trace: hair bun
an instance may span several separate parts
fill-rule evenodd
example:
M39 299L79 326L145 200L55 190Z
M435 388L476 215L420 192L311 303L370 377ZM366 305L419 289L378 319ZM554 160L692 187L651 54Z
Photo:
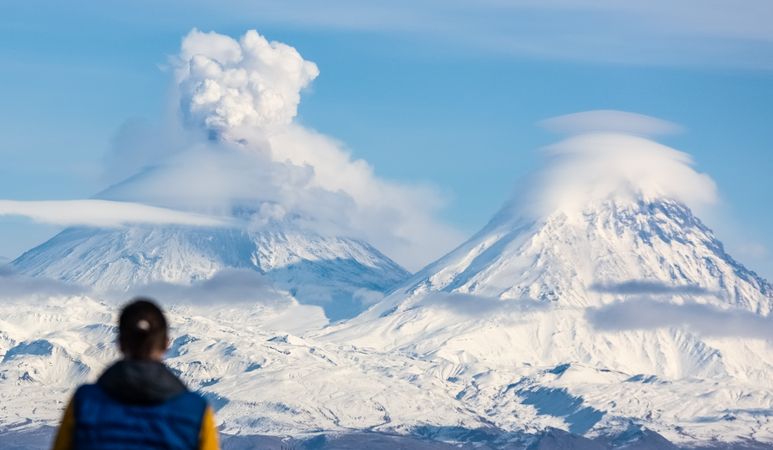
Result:
M136 324L137 328L143 331L149 331L151 327L151 325L149 321L145 319L140 319Z

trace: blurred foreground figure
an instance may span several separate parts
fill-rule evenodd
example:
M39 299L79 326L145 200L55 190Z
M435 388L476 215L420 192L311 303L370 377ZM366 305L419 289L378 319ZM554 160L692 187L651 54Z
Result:
M79 386L67 408L53 445L53 450L134 449L217 450L219 447L213 412L203 397L190 391L161 361L169 345L166 319L157 305L147 299L137 299L124 307L120 315L118 343L124 358L107 369L95 384Z

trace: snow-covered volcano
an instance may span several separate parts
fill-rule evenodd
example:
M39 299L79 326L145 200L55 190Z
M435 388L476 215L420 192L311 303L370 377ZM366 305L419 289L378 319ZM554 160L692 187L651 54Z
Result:
M544 186L553 202L540 199L542 208L507 207L469 241L401 283L404 272L365 243L349 239L324 237L289 227L264 228L259 232L197 228L72 229L13 262L23 273L114 287L152 281L195 283L227 267L261 272L285 289L279 300L228 304L189 302L169 308L176 336L167 362L192 386L214 402L223 431L231 435L301 436L360 432L410 435L480 448L675 448L659 436L681 445L714 448L769 448L773 443L773 323L773 286L729 256L718 239L687 207L712 185L686 165L684 156L635 138L590 138L587 154L571 153L571 169L558 173L559 190ZM0 395L9 408L0 411L0 420L22 429L53 423L55 407L77 383L94 378L111 359L113 307L92 297L68 295L36 302L25 299L0 303ZM318 289L339 289L354 298L363 291L389 291L386 297L356 317L326 327L317 308L299 305L290 297L319 299ZM47 415L30 424L31 411L46 411ZM597 151L597 144L619 150L624 153ZM391 291L383 280L399 283Z
M771 301L769 284L727 256L713 234L679 201L641 201L635 202L601 202L574 215L562 211L541 220L521 221L503 212L467 243L418 274L361 316L324 328L312 317L305 326L297 322L314 311L289 301L279 303L179 305L169 310L176 336L167 362L214 403L224 431L230 435L306 436L310 433L383 432L468 443L468 448L551 448L674 448L658 436L683 445L734 445L761 448L772 442L773 354L769 337L719 329L714 332L665 319L663 326L600 328L591 314L630 297L656 299L654 306L703 304L734 318L768 320ZM10 406L0 419L23 430L43 423L26 424L32 408L48 411L42 420L55 421L53 402L66 396L74 384L94 378L112 358L111 306L91 299L72 297L3 303L0 374L0 395ZM255 238L223 231L218 239L243 239L256 259Z
M400 352L431 364L439 377L445 378L457 401L506 430L525 430L555 426L583 435L611 435L632 423L639 423L676 441L773 439L769 432L773 407L773 352L770 332L745 333L729 322L750 320L750 327L770 322L773 294L770 284L731 258L713 234L685 205L672 199L638 200L610 199L592 203L573 212L561 210L540 219L520 219L507 208L470 240L419 273L390 296L355 319L325 330L320 338L386 352ZM655 319L642 323L624 314L605 319L603 313L612 307L626 311L626 306L644 304ZM701 325L703 310L728 321L713 330ZM686 315L679 315L679 308L696 308Z
M426 292L442 292L468 294L507 301L528 299L570 307L600 306L610 299L610 294L668 294L698 297L715 304L738 307L767 316L773 306L773 290L768 282L733 259L714 235L684 204L673 200L635 201L608 200L588 207L574 214L559 211L543 219L520 219L509 216L507 211L500 212L484 229L453 251L414 276L395 298L404 295L415 298Z
M322 306L331 320L354 316L368 305L361 301L374 293L382 293L407 277L408 273L393 261L365 242L351 238L331 237L281 226L268 227L252 232L239 229L172 226L135 226L122 229L70 228L14 260L11 266L24 275L50 278L92 287L102 291L128 290L159 282L179 284L189 284L209 279L223 269L239 269L254 270L268 277L277 288L287 291L303 303Z

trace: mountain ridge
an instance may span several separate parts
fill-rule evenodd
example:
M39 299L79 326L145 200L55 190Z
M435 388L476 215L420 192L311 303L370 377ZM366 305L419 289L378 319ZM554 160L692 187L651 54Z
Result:
M727 291L729 301L761 314L769 314L773 303L773 286L753 271L749 270L726 253L722 244L706 226L683 204L674 200L640 201L619 204L613 201L602 202L597 210L586 208L581 214L583 218L575 222L560 211L543 219L523 218L501 212L480 231L455 249L415 274L400 287L396 288L407 293L425 290L454 291L504 299L526 297L541 300L554 300L558 293L547 290L513 286L498 286L501 290L492 289L491 285L498 282L491 273L492 269L506 270L525 255L540 269L548 265L538 259L556 257L555 249L547 245L563 245L562 250L572 250L573 246L589 247L584 233L592 233L610 242L609 232L617 233L635 247L624 252L641 257L639 250L656 242L666 248L674 243L687 247L704 245L704 253L692 260L705 259L707 269L694 262L690 268L682 268L686 260L683 247L672 255L676 260L666 260L662 254L650 261L643 261L647 265L631 274L621 274L626 268L614 267L615 259L626 257L611 245L601 249L583 248L586 253L601 261L598 267L580 268L570 271L571 275L584 277L582 286L574 286L575 291L586 290L592 286L612 282L647 281L660 282L684 286L697 286L708 280L712 286L704 286L707 295L714 288ZM738 290L725 284L735 275L745 284ZM595 223L596 227L583 229L583 219ZM668 264L668 277L663 276L666 272L656 268L663 263ZM756 297L752 291L763 295L763 300L751 300L745 297ZM727 264L722 272L714 260L720 260ZM531 278L543 278L548 270L543 270ZM537 251L530 251L529 246L544 246ZM565 241L570 236L575 239L569 246ZM603 257L614 261L604 265ZM630 267L636 266L628 261L623 261ZM554 282L560 277L549 276ZM541 238L546 242L532 242ZM501 251L511 251L502 256ZM579 258L572 262L583 261Z
M643 297L677 307L699 303L721 314L736 311L762 318L770 317L770 284L730 257L712 232L683 204L670 200L632 202L600 202L573 216L564 211L539 219L524 220L503 213L467 242L412 277L356 317L331 324L312 318L315 308L298 304L291 291L270 302L174 304L168 312L176 335L167 363L214 404L225 433L232 435L308 436L312 434L340 435L354 431L394 434L461 445L519 448L560 443L571 448L621 448L645 438L642 448L670 448L658 437L680 446L744 443L773 444L773 396L771 340L761 336L714 334L678 322L600 329L587 314ZM17 424L33 408L47 408L75 384L93 378L113 356L110 304L85 296L73 296L1 305L0 354L11 355L0 362L0 398L10 406L2 421ZM302 252L254 254L250 247L248 266L284 267ZM373 253L365 246L350 249L352 257L366 267ZM40 390L46 394L20 397L18 385ZM289 249L280 236L266 235L264 241ZM334 270L352 270L329 258ZM288 278L288 282L306 284L310 278ZM50 423L51 413L39 423Z
M358 295L374 292L379 294L409 275L404 269L364 241L342 237L329 237L302 230L271 227L250 231L239 229L172 226L155 227L136 226L117 229L69 228L37 247L26 252L10 263L22 275L49 278L88 286L101 291L124 291L154 283L190 284L212 278L218 272L227 269L252 270L266 276L280 289L286 290L302 302L324 307L331 320L339 320L357 314L363 307Z

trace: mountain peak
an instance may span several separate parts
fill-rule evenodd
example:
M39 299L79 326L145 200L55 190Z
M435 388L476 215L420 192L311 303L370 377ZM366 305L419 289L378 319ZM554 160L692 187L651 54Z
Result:
M455 397L499 426L518 428L526 422L545 430L547 421L560 420L561 427L580 434L609 435L629 429L632 422L677 440L687 440L684 430L703 440L714 439L731 426L737 435L758 427L757 421L726 423L727 401L716 389L743 390L752 404L769 407L769 353L764 340L770 333L738 331L741 326L766 327L773 302L771 285L730 257L713 233L680 199L641 197L637 199L606 198L588 202L580 210L559 209L539 218L501 213L467 242L420 272L378 304L352 320L322 329L317 337L336 343L374 349L380 353L398 352L432 365L431 373L445 380ZM739 323L724 328L724 320L740 318ZM622 437L646 440L644 435ZM675 398L702 400L673 402ZM696 416L706 419L696 425Z
M502 210L503 216L521 216L535 218L544 218L560 211L571 215L608 202L624 205L655 202L665 198L693 207L713 204L717 200L716 184L709 176L694 170L692 156L643 137L611 132L589 132L569 137L542 150L545 166L519 185L513 200Z
M458 248L414 276L402 292L411 293L437 291L476 295L504 300L529 299L584 307L602 304L608 301L610 292L600 292L594 287L614 285L635 280L675 288L688 286L699 289L708 302L734 306L767 315L773 303L770 284L733 259L708 227L682 202L669 199L646 200L640 199L608 199L596 201L577 211L558 210L540 219L531 219L510 215L508 211L499 214L482 230Z
M371 292L382 293L409 276L403 268L368 244L355 239L323 235L289 227L270 226L248 231L240 229L173 226L136 226L116 229L70 228L17 258L11 265L18 271L29 276L44 277L85 285L104 291L123 291L139 289L153 283L190 284L209 279L224 269L239 269L257 272L267 277L277 288L290 292L299 302L323 307L331 321L355 315L367 306L358 296Z

